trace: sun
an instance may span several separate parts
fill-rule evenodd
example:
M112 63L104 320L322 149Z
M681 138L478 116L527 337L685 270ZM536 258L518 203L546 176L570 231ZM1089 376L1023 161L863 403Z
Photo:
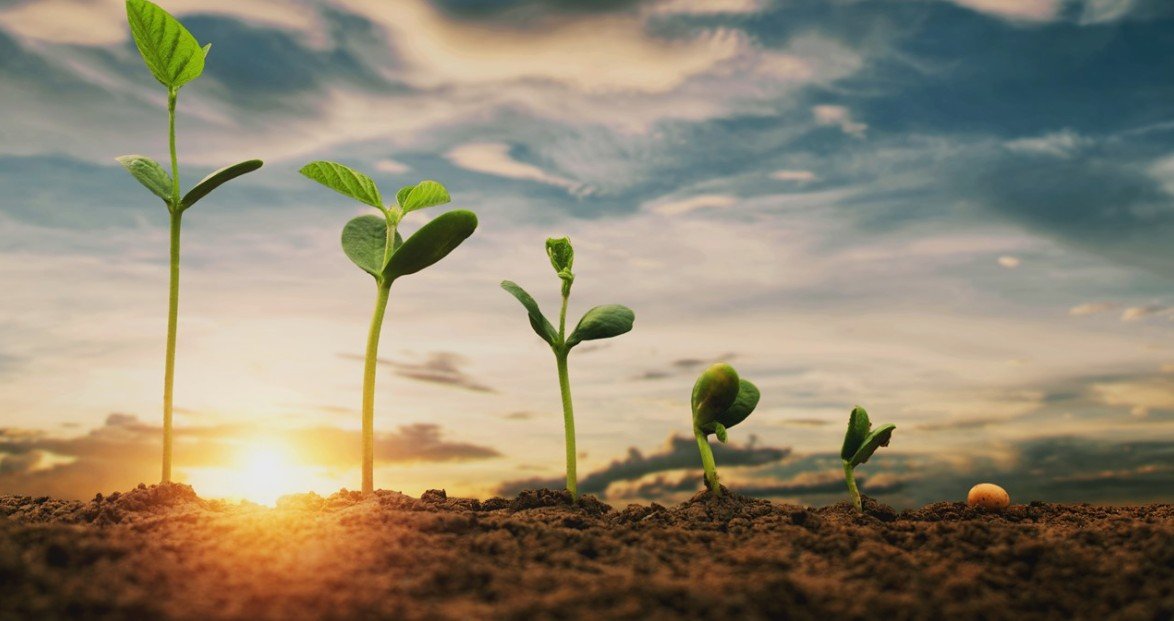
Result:
M272 444L245 445L240 451L233 476L233 495L260 504L273 506L279 497L288 494L298 492L304 483L300 478L303 469L294 460L287 446Z

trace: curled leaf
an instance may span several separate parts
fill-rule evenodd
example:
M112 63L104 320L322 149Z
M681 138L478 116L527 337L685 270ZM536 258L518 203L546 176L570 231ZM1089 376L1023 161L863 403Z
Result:
M366 175L340 163L327 161L314 161L302 167L299 172L306 177L357 201L383 210L380 192L372 179Z
M501 283L501 287L515 297L527 311L531 327L544 341L553 346L558 342L558 334L552 325L541 312L537 303L527 292L514 282L506 280Z
M147 0L127 0L126 5L127 18L135 44L146 65L159 82L173 91L201 75L208 49L201 47L193 35L176 19L162 8Z
M604 305L592 308L583 316L566 342L568 348L573 347L582 341L609 338L623 334L631 330L634 322L634 312L626 306L618 305Z
M221 185L235 178L259 169L264 163L258 159L253 159L222 168L210 174L203 179L184 195L181 201L181 209L187 209Z
M390 282L402 276L415 273L434 264L449 254L475 231L478 223L476 215L472 211L462 210L454 210L440 215L426 224L408 238L403 243L392 255L383 272L385 281Z
M845 437L842 446L841 455L841 459L846 461L851 459L863 443L869 433L871 425L868 415L864 408L857 406L851 412Z
M719 416L734 404L740 390L740 379L736 371L729 364L717 363L707 368L698 378L693 388L691 402L693 413L694 425L703 431L712 432Z
M574 257L574 251L569 239L566 236L561 238L548 238L546 241L546 250L551 262L553 268L558 273L559 277L565 280L574 278L572 272Z
M119 163L137 180L150 191L170 205L172 188L172 178L159 163L148 157L139 155L127 155L116 158Z
M719 422L712 423L713 432L716 436L719 441L724 444L728 442L728 437L727 428Z
M760 399L760 391L754 384L744 379L740 379L737 397L730 406L716 417L718 423L725 428L731 428L743 421L754 411Z
M383 267L387 236L387 224L384 218L374 215L365 215L354 218L347 223L342 231L341 240L342 247L346 255L359 267L377 279L381 278Z
M879 447L888 446L890 442L892 434L895 429L895 425L891 424L887 424L881 426L869 433L860 446L851 458L849 463L851 467L855 467L868 461L868 460Z

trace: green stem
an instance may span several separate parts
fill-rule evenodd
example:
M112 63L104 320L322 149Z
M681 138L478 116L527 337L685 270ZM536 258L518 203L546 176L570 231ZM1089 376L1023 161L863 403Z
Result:
M170 255L168 328L166 345L163 405L163 428L162 483L170 483L172 478L173 432L173 398L179 291L180 239L182 212L180 208L178 160L177 162L175 124L176 90L170 90L168 100L169 134L169 146L172 175L172 199L169 206L170 216Z
M390 289L390 284L379 284L377 298L368 337L365 359L362 408L362 494L369 494L373 492L374 403L377 358L380 335Z
M718 483L718 478L716 470L716 466L711 447L704 432L695 427L694 432L701 456L703 466L705 473L705 481L707 486L714 495L721 495L721 489Z
M849 461L845 460L843 462L845 476L849 492L854 506L858 512L862 512L862 503L861 496L858 490L854 475L854 470Z
M567 489L570 493L574 502L578 501L577 480L577 460L575 430L568 371L567 352L556 353L556 355L564 417Z

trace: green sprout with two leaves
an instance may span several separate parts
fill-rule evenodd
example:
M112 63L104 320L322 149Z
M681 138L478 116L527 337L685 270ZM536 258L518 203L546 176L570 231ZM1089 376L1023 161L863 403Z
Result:
M759 389L752 383L740 377L733 367L724 363L710 365L699 377L693 388L691 400L694 432L701 456L707 488L715 495L721 494L713 453L707 437L713 433L722 444L728 440L727 430L744 421L756 408L761 396Z
M405 240L399 232L400 221L410 212L450 202L450 196L445 187L436 181L427 180L401 188L397 193L395 203L385 206L378 188L370 177L337 162L313 161L299 170L304 176L359 202L379 210L382 215L362 215L351 220L344 226L341 236L341 247L353 263L373 277L377 286L376 302L366 344L362 405L362 493L373 493L374 413L374 396L379 339L392 283L398 278L418 272L438 262L450 253L475 231L478 221L475 213L465 210L455 210L443 213L425 224Z
M867 413L864 408L857 406L851 412L841 454L847 486L854 506L858 512L863 512L861 496L855 480L854 469L858 466L867 462L878 448L889 445L892 434L896 427L892 424L885 424L873 429Z
M139 182L164 202L170 215L170 256L169 303L164 382L162 482L170 482L172 477L173 399L180 268L180 244L182 216L192 206L222 184L262 167L262 161L256 159L244 161L218 170L203 179L186 193L181 195L175 129L177 96L181 88L202 74L211 43L202 47L191 33L177 20L162 8L146 0L127 0L126 9L130 30L140 55L157 81L167 89L169 130L170 174L155 160L143 155L118 156L117 161Z
M568 371L568 356L573 347L584 341L611 338L628 332L632 329L635 317L633 311L627 307L616 304L597 306L587 311L570 334L566 334L566 317L570 292L575 276L572 270L574 261L574 250L568 238L547 238L546 250L552 266L562 282L561 289L562 301L557 332L548 319L543 315L533 297L515 283L507 280L501 283L501 287L515 297L527 311L531 327L550 347L555 355L563 407L566 457L567 489L574 502L578 500L576 465L577 460L573 410Z

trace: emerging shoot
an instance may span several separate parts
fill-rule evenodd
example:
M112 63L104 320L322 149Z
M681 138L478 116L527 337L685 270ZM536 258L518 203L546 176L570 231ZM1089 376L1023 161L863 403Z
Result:
M126 0L126 10L130 29L137 48L147 66L159 83L167 89L170 166L170 174L156 160L140 155L126 155L116 159L139 182L164 202L170 215L170 254L169 303L163 398L163 434L162 483L170 482L172 477L172 413L178 307L181 221L184 212L219 186L235 178L260 168L261 160L248 160L214 171L181 196L179 171L176 150L175 115L178 92L183 86L201 75L211 43L202 47L188 30L170 14L148 0Z
M707 435L714 434L722 444L728 442L727 430L745 420L754 410L760 400L760 392L754 384L739 377L736 371L729 364L719 363L710 366L699 376L693 388L691 400L694 432L701 456L707 488L715 495L720 495L721 491L712 450Z
M315 160L299 170L304 176L357 201L380 210L381 216L365 215L354 218L345 225L341 235L342 249L353 263L373 277L377 286L376 302L366 344L362 405L362 493L373 493L374 395L379 340L391 285L397 278L419 272L444 258L473 233L479 221L472 211L454 210L441 214L423 226L405 240L397 229L404 216L413 211L447 203L451 197L439 182L426 180L400 189L393 204L384 207L379 190L370 177L341 164Z
M867 461L879 447L888 446L895 427L893 424L884 424L873 430L867 412L861 407L857 406L851 412L841 454L847 486L854 505L858 512L862 512L861 496L855 480L854 469Z
M610 338L626 333L632 329L634 321L634 312L623 305L606 305L593 307L582 317L570 335L566 335L566 318L569 296L575 276L572 271L574 256L573 248L568 238L547 238L546 249L552 266L561 281L561 292L562 300L557 331L541 312L535 300L518 285L510 281L503 281L500 286L515 297L527 311L531 327L551 348L555 356L563 407L566 456L567 488L574 501L578 501L576 466L575 428L568 372L568 355L572 348L584 341Z

